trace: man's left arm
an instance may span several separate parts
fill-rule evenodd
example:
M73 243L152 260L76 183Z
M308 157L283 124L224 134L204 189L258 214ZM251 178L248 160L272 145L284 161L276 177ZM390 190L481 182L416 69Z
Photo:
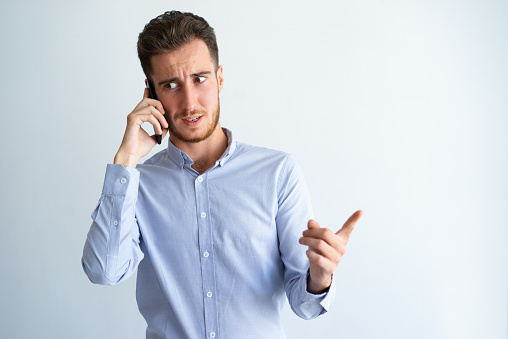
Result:
M327 312L331 306L335 297L335 285L332 278L332 274L344 252L344 248L350 233L360 215L361 210L354 214L337 235L329 230L319 228L318 223L312 220L312 209L309 196L303 175L300 168L292 156L288 156L285 160L284 168L280 174L277 190L279 200L276 220L281 258L284 264L284 272L285 288L289 303L294 313L303 319L311 319ZM300 244L309 246L308 255ZM302 232L306 232L302 240Z

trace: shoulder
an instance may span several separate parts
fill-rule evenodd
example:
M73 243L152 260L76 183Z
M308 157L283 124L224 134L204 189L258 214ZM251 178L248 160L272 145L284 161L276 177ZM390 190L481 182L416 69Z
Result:
M165 149L158 152L143 162L143 165L154 165L158 163L164 156L166 153L167 155L167 149Z
M278 177L290 175L296 171L299 173L300 171L299 167L294 157L289 153L264 147L256 146L240 142L237 142L236 149L233 157L243 164L248 166L250 170L254 171L258 170L267 173L271 173L277 175Z
M167 149L165 149L158 152L146 160L142 163L138 164L136 168L140 170L140 172L150 172L158 168L171 168L171 163L172 163L167 155Z
M289 158L292 161L294 161L292 156L288 153L281 151L259 146L252 145L241 142L237 142L235 153L235 157L250 158L253 160L261 161L278 162L286 162Z

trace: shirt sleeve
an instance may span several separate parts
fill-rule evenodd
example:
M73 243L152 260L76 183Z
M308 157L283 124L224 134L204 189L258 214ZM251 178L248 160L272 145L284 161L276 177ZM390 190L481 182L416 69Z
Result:
M308 192L301 170L292 156L288 156L278 181L278 210L276 219L280 253L284 266L285 291L290 305L294 313L304 319L311 319L328 312L335 297L335 283L333 277L331 285L327 292L318 295L309 293L307 289L308 271L309 265L306 253L307 247L298 243L299 239L307 226L308 221L312 218L312 209Z
M131 167L125 167L119 164L111 164L107 167L102 194L97 205L91 216L93 221L87 236L83 251L82 262L83 269L90 280L94 283L109 285L114 285L129 277L136 270L137 266L144 256L139 244L140 233L135 216L135 212L139 183L139 171Z

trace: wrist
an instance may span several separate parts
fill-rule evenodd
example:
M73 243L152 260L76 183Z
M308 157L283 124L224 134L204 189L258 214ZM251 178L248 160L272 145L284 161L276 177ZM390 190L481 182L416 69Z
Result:
M332 278L331 276L328 278L321 281L314 281L309 273L307 280L307 290L309 293L316 294L321 294L327 292L331 286Z
M125 167L129 166L135 168L137 164L139 159L138 158L131 155L124 154L120 152L118 152L115 156L113 164L120 164L124 166Z

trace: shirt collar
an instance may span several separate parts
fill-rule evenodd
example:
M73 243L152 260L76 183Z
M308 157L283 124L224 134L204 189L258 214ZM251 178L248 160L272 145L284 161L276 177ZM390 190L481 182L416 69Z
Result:
M218 161L218 165L223 166L229 160L236 149L236 141L231 131L225 128L221 128L227 137L228 141L228 146L227 148L221 157Z
M193 164L193 160L184 152L179 149L171 142L170 138L168 138L168 145L167 152L170 159L178 166L182 169L184 167L189 167ZM228 140L228 147L220 158L216 161L216 165L223 166L229 160L236 149L236 141L231 131L223 127L222 129Z

